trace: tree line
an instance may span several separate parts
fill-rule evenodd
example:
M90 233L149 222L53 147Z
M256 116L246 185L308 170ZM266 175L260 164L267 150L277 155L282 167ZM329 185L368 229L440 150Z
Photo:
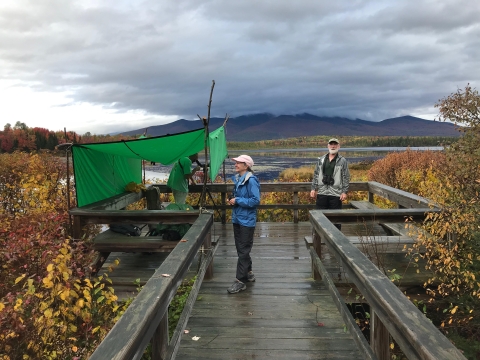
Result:
M54 131L38 127L29 128L24 122L17 121L13 127L9 122L4 126L4 130L0 132L0 153L12 153L16 151L27 151L54 150L57 145L64 143L87 143L110 142L133 139L136 138L132 136L116 135L92 135L90 132L80 135L72 131Z
M111 142L135 139L135 136L115 135L96 135L89 132L80 135L72 131L54 131L38 127L30 128L25 123L18 121L13 127L8 123L4 126L4 130L0 132L0 153L12 153L16 151L54 150L57 145L64 143L88 143ZM458 137L426 136L346 136L338 137L343 147L408 147L431 146L446 146L455 142ZM228 148L232 150L241 149L298 148L321 147L325 146L331 136L319 136L299 137L283 139L265 140L250 142L227 142Z
M340 142L342 147L410 147L433 146L446 146L451 144L458 140L458 137L432 136L337 136ZM264 140L252 142L228 142L228 148L237 150L251 149L284 148L311 148L326 147L328 141L332 136L321 135L323 136L297 137L293 138L268 140Z

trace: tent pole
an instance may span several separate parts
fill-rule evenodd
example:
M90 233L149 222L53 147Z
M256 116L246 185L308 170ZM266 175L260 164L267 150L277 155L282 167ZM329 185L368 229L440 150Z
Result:
M226 183L226 178L225 163L225 159L223 162L223 175L224 183ZM225 116L225 120L224 121L223 126L225 129L225 135L226 133L226 125L229 118L228 112Z
M67 210L69 213L70 207L70 184L69 163L69 151L71 146L69 146L65 148L66 156L66 174L67 180L66 178L67 188ZM70 213L69 214L69 232L71 237L73 237L73 230L72 217ZM68 139L67 136L66 127L64 127L65 144L66 143L68 143Z
M209 101L208 108L208 115L206 119L204 118L205 138L204 142L205 156L205 165L209 164L208 163L208 149L209 127L209 123L211 111L211 107L213 91L215 85L215 81L213 79L211 88ZM208 174L208 166L204 166L204 182L202 190L201 198L200 199L200 205L202 209L205 206L206 200L206 186Z
M225 161L223 161L223 175L224 183L226 183L226 176L225 165Z

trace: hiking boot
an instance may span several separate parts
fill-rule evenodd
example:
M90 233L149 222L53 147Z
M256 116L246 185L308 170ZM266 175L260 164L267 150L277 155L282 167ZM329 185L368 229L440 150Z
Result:
M250 282L255 282L256 279L254 274L253 271L249 271L247 276L247 280Z
M237 293L246 289L246 285L242 282L238 280L234 280L236 281L227 289L228 293L234 294L232 293Z

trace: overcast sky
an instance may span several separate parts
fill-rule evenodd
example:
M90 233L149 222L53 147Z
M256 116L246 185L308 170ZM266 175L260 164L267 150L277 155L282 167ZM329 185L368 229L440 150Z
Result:
M0 0L0 124L24 122L27 126L101 134L162 124L182 118L191 119L206 115L212 79L216 81L210 115L220 117L267 112L277 115L309 112L316 115L339 116L376 121L403 115L413 115L432 120L437 114L434 103L469 83L476 88L480 79L480 2L469 0L348 0L326 1L247 0L237 1L215 0L145 0L141 1L111 0Z

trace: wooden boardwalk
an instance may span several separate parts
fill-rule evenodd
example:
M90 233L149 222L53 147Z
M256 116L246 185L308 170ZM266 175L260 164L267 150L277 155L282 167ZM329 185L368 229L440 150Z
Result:
M389 358L390 335L408 358L431 359L466 359L439 331L387 276L393 268L403 277L401 286L413 289L425 281L408 273L421 264L406 258L403 248L416 241L403 231L402 225L406 217L422 222L427 212L440 212L437 208L431 209L426 199L374 182L351 183L352 191L368 191L369 203L378 195L398 204L399 209L383 209L361 202L352 203L353 209L311 211L309 223L258 223L252 255L257 282L249 283L246 291L231 295L226 291L234 279L237 258L231 225L214 224L211 214L185 214L181 212L154 210L129 211L122 208L142 198L143 194L121 194L89 206L71 210L75 238L81 238L83 225L116 223L166 223L189 222L194 224L183 242L177 244L171 253L142 254L146 247L135 247L135 239L129 239L135 248L110 247L102 250L111 254L100 270L101 274L118 258L121 264L110 274L117 296L137 297L92 355L92 359L129 359L138 357L151 342L153 358L192 359L339 359L375 358ZM198 269L210 279L195 284L174 337L169 340L166 321L169 303L182 280L195 274ZM373 325L370 332L371 346L364 340L344 303L354 302L337 287L359 291L369 305ZM264 184L261 189L268 192L288 191L294 194L293 204L259 205L263 208L300 209L311 206L297 204L295 194L311 189L308 183ZM199 264L198 259L202 244L210 248L211 239L217 239L216 255L211 264L212 252ZM316 272L329 273L324 282L311 279L311 258L314 262ZM212 185L223 197L232 190L229 184ZM332 223L342 222L343 237ZM146 284L139 294L134 283L138 279L139 285ZM141 251L137 253L117 252L133 250ZM140 238L140 244L151 242ZM334 305L334 301L341 310L342 316ZM334 259L341 259L341 267ZM304 238L310 248L306 250ZM199 216L190 220L190 215Z
M289 223L257 223L253 253L256 278L262 277L270 285L269 276L273 277L276 269L269 264L280 263L290 271L290 276L305 276L297 274L288 267L296 268L302 262L310 262L310 258L304 242L304 236L311 236L312 229L309 221L297 224ZM132 253L112 252L103 266L100 274L104 273L110 265L118 258L121 263L108 275L112 280L116 295L122 299L136 296L138 286L134 284L138 278L140 285L144 285L166 258L169 253ZM225 276L225 293L235 276L235 269L236 253L234 245L232 225L216 223L214 228L213 237L220 237L220 244L215 256L215 280ZM379 248L382 253L382 263L389 269L395 269L398 274L404 275L402 283L404 291L412 286L423 284L427 278L424 272L417 274L416 269L402 251L403 246L397 246L388 250L379 244ZM322 245L322 261L343 295L347 297L347 293L351 286L349 279L329 252L327 247ZM378 225L352 224L344 224L341 229L345 235L357 239L357 245L361 250L365 252L362 245L358 243L358 239L368 236L381 236L386 234L382 227ZM190 275L194 276L199 264L195 263L190 268ZM269 271L258 273L261 269L267 265ZM228 266L222 263L227 260L231 260ZM308 265L304 270L310 276ZM348 299L355 303L354 298Z
M228 294L226 290L235 278L236 262L237 258L231 224L224 225L216 224L214 235L220 236L219 245L214 260L214 279L204 280L186 328L190 332L183 334L177 359L346 359L356 359L361 357L350 334L344 330L344 323L323 283L312 279L310 257L304 242L304 237L311 234L311 223L257 223L252 254L254 272L257 280L253 283L248 283L245 291L235 294Z
M314 281L311 276L311 259L303 238L312 234L311 222L289 223L257 223L252 254L254 272L258 281L247 284L247 290L236 294L228 294L226 290L235 278L237 256L234 242L232 225L215 223L212 234L212 238L220 238L214 261L214 278L203 282L187 326L188 334L183 334L177 359L349 359L362 358L351 335L346 331L344 323L328 291L322 281ZM121 298L135 297L138 292L134 280L139 279L141 285L145 284L167 257L169 253L126 253L112 252L103 267L101 273L118 258L121 264L110 274L116 294ZM346 294L353 286L326 247L322 245L322 261L348 303L357 301ZM356 243L363 237L374 235L380 237L387 234L379 224L343 224L342 232ZM385 254L388 265L401 270L408 267L408 261L400 249L392 248ZM415 278L416 269L411 266L408 283L419 283L421 279ZM194 276L199 265L196 260L190 267L189 276Z

